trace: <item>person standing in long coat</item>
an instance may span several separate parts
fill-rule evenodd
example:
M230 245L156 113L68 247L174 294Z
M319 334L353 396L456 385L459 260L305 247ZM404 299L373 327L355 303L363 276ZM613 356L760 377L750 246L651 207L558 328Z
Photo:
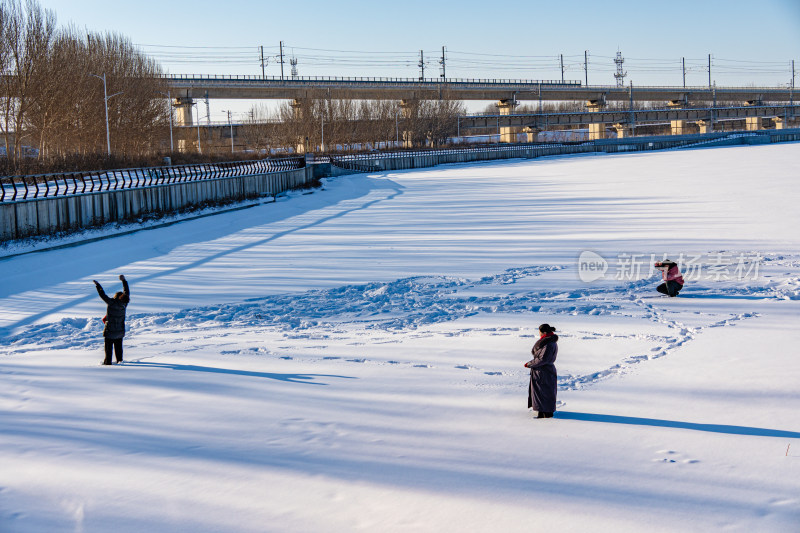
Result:
M557 382L557 372L554 364L556 360L558 351L558 337L555 333L555 328L547 324L543 324L539 327L540 337L534 345L531 351L534 358L523 365L530 369L530 377L528 401L528 408L532 408L538 413L537 418L551 418L556 410Z
M117 363L123 363L123 352L122 343L125 332L125 328L126 308L130 300L130 295L129 286L123 274L118 277L122 281L123 287L123 291L115 294L113 298L107 296L102 287L95 279L93 281L100 297L107 305L107 313L104 320L105 324L103 334L105 341L105 357L103 365L112 365L112 349L115 355Z

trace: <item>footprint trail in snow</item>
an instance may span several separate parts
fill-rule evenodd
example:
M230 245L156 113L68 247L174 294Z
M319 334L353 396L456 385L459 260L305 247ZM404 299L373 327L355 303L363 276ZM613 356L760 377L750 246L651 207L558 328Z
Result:
M464 372L478 371L484 376L509 384L519 382L527 371L509 366L509 358L524 360L526 351L511 355L499 347L514 342L532 345L538 322L562 323L558 333L562 337L559 370L560 389L578 389L629 370L634 365L664 357L696 338L707 328L730 327L759 315L753 308L754 300L800 298L796 258L767 255L766 265L772 268L758 285L696 284L685 292L692 297L674 299L653 297L653 279L600 285L564 283L574 267L565 265L535 266L508 269L498 274L475 279L440 276L420 276L290 294L269 295L239 303L213 305L160 314L133 314L129 316L128 350L154 348L160 343L169 346L159 353L179 353L215 349L225 358L242 354L279 358L286 361L324 361L328 363L402 365L429 370L444 366ZM19 354L44 349L96 350L102 325L99 319L68 319L31 326L21 333L3 339L1 352ZM435 357L425 358L433 346L444 346L487 338L498 344L497 353L483 354L481 361L460 360L451 364ZM370 346L395 345L403 349L390 358L370 357ZM730 304L720 311L703 304L716 298L742 299L732 314ZM165 343L164 335L180 336L180 342ZM264 345L253 345L252 337L265 338ZM246 340L236 339L241 331L247 331Z

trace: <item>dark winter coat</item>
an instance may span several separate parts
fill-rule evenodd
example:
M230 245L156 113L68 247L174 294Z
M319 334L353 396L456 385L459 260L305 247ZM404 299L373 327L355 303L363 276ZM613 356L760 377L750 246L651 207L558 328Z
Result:
M126 308L130 300L130 293L127 281L123 279L123 295L120 299L108 297L99 283L96 287L99 295L107 305L107 309L106 322L103 334L106 339L122 339L125 334L125 328Z
M553 334L541 338L535 343L531 351L534 358L526 364L531 370L529 389L528 406L539 412L551 413L556 411L557 379L557 373L554 364L556 360L558 351L558 336Z

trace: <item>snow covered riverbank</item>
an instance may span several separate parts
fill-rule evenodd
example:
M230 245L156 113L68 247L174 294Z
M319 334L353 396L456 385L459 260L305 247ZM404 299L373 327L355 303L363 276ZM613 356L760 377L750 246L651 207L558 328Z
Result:
M0 529L12 531L443 531L530 531L532 527L571 531L794 531L800 520L800 404L796 322L800 309L800 247L796 235L800 143L624 155L587 156L442 167L421 171L349 176L325 181L324 190L291 199L64 249L0 260L0 427ZM559 327L559 411L555 420L533 420L525 409L526 371L523 366L541 321ZM94 292L92 278L112 289L119 272L132 282L125 365L100 368L103 305ZM665 255L697 260L693 279L678 299L656 298L648 263ZM606 278L590 283L580 280L578 257L588 250L609 261Z

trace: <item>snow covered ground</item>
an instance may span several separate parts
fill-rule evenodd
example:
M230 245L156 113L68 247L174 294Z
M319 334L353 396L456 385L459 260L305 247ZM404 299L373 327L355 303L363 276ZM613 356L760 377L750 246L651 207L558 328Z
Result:
M509 161L327 179L322 191L85 244L0 259L0 530L12 532L429 531L799 531L800 517L800 366L797 318L800 313L800 184L800 144L794 144ZM535 420L526 409L526 359L542 321L559 328L559 410L555 419ZM93 278L115 292L122 272L132 283L124 365L103 368L101 330L104 307L90 283ZM650 263L665 256L682 259L688 282L679 299L658 298ZM602 279L586 282L588 261L608 267Z

